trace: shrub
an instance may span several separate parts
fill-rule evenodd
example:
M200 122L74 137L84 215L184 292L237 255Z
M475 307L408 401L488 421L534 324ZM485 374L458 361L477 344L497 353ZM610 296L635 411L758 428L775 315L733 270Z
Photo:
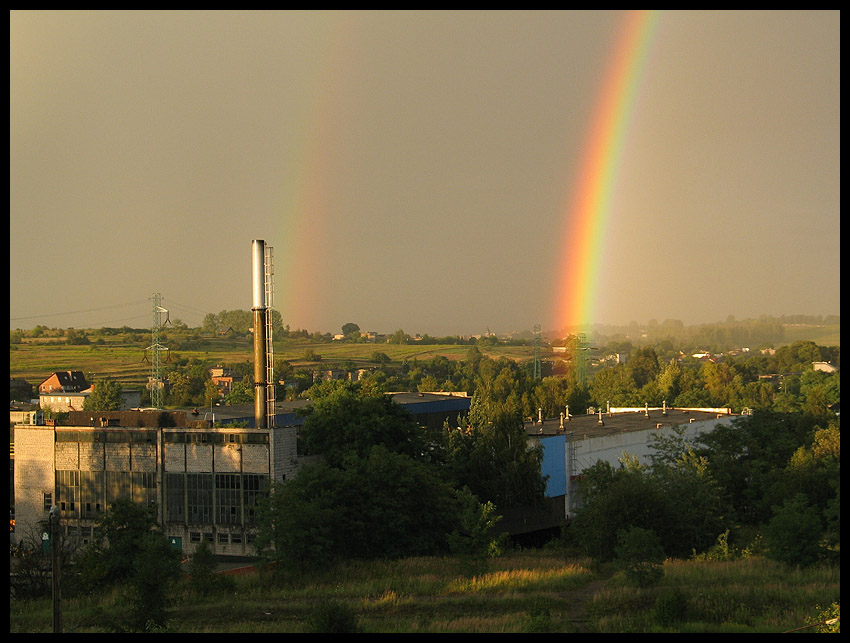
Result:
M547 633L555 631L553 625L551 614L549 609L545 602L541 599L537 599L531 605L527 613L527 621L525 627L525 631L529 633Z
M658 624L662 626L667 626L685 619L687 612L687 596L680 588L667 588L660 593L656 600L651 613L652 619Z
M648 587L660 581L663 575L662 565L666 556L659 537L653 531L632 526L618 532L618 544L615 550L616 556L614 560L615 567L624 574L629 581L640 587Z
M360 633L357 616L353 609L341 602L332 600L321 604L313 610L308 623L308 632L313 633Z
M820 539L822 532L821 522L816 509L810 505L803 494L798 494L779 507L774 507L774 515L765 530L765 538L767 546L767 557L790 566L808 566L817 561L820 553Z

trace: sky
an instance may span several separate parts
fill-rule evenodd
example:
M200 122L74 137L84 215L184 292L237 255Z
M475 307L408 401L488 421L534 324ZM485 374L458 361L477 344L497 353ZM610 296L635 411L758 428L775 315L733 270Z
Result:
M274 249L274 306L292 329L337 333L348 322L366 331L442 335L561 330L568 322L559 303L569 298L569 257L577 256L574 201L582 194L594 119L604 112L603 90L630 16L618 11L10 11L10 328L152 326L155 292L173 319L198 327L207 313L252 308L251 242L260 238ZM595 277L587 280L588 323L615 324L673 319L692 324L784 314L840 314L840 13L836 11L666 11L654 13L631 72L629 101L620 103L618 150L605 190L607 210L595 219L596 245L586 262Z

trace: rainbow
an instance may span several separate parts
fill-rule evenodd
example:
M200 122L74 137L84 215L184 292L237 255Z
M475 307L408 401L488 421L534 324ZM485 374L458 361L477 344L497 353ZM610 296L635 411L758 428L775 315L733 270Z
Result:
M602 265L604 236L609 218L628 127L642 75L659 18L658 11L634 11L625 13L621 30L601 87L584 149L578 175L566 200L567 224L561 249L562 256L557 277L558 289L554 311L553 329L569 332L583 332L595 319Z
M322 284L332 276L324 274L327 230L331 207L327 196L327 178L333 174L332 161L335 157L335 137L340 124L345 122L345 104L339 95L349 73L347 61L353 58L351 51L358 27L357 14L337 14L331 12L314 14L314 33L317 55L311 66L294 79L288 91L297 98L293 102L293 113L282 119L283 126L291 128L290 147L282 151L279 202L279 228L272 239L275 250L275 308L281 313L284 325L289 324L293 330L301 328L316 330L322 306Z

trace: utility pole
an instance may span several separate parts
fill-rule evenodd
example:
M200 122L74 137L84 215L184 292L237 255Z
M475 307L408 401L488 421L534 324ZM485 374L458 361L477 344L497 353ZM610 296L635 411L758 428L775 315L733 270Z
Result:
M61 560L60 521L59 510L57 506L53 504L49 511L49 524L51 543L52 573L53 622L53 633L62 633L61 612Z
M533 373L533 379L537 381L542 379L541 356L541 328L539 324L534 326L534 350Z

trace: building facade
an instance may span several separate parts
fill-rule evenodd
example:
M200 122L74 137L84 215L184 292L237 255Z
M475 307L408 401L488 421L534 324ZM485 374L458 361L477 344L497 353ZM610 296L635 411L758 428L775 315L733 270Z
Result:
M20 425L15 427L16 471L14 483L17 538L21 538L44 522L51 506L58 506L65 534L87 543L95 536L96 523L117 499L125 498L157 508L159 522L174 546L189 554L203 541L209 542L218 555L251 556L256 529L256 501L273 480L282 481L296 472L296 427L254 428L212 428L209 422L188 420L184 412L139 411L98 413L96 417L75 413L68 426L44 425Z

